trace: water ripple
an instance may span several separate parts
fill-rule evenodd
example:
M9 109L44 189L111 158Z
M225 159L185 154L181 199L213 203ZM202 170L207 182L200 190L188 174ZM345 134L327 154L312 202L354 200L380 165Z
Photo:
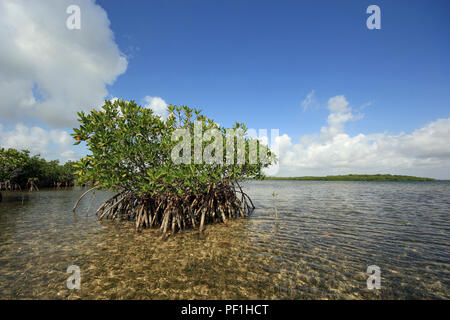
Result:
M94 209L109 196L109 192L97 192L94 199L83 199L78 214L74 216L71 211L74 201L83 191L78 189L8 194L0 206L0 298L99 299L248 299L448 299L450 295L450 183L442 182L413 183L349 182L269 181L260 182L250 181L243 184L257 207L250 219L230 221L228 225L208 226L205 235L199 236L197 232L186 232L166 241L161 241L155 231L134 232L132 224L107 221L98 222L93 214ZM72 264L80 266L82 273L82 290L72 292L66 288L66 268ZM366 269L370 264L381 267L382 290L369 291L366 287ZM275 219L273 192L277 194L275 202L279 216Z

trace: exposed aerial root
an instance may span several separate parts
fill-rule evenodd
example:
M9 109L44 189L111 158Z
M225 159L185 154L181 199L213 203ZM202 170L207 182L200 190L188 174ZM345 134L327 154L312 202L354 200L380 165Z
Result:
M169 234L174 234L184 229L193 228L203 231L206 224L217 222L227 223L227 220L240 217L246 217L250 215L255 207L248 195L243 192L240 186L236 183L239 189L235 189L234 185L226 183L216 184L210 185L207 191L203 192L189 192L183 195L165 194L161 194L153 196L146 194L142 195L138 195L130 191L124 191L118 193L106 201L97 209L96 213L100 220L105 218L109 219L113 219L121 218L135 221L135 227L138 232L143 228L159 228L164 238ZM237 196L238 192L242 199Z
M96 189L98 187L93 187L89 189L80 196L76 202L74 206L72 211L74 212L72 213L76 213L76 209L78 206L78 205L82 198L83 198L90 192Z

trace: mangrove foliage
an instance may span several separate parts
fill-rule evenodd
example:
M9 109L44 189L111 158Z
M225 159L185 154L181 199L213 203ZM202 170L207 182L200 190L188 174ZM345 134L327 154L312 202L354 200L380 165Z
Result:
M47 161L38 155L31 156L29 150L21 150L0 148L0 190L8 190L12 191L17 190L38 190L39 187L52 187L69 186L73 185L75 177L74 173L73 162L68 162L62 165L57 160Z

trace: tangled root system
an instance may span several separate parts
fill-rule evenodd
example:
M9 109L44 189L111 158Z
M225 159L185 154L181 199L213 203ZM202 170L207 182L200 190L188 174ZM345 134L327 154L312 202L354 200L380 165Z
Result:
M227 223L227 219L244 218L250 215L255 207L249 197L236 182L230 185L227 181L209 186L206 192L188 192L182 195L172 194L160 194L155 196L143 195L137 195L130 191L123 191L116 194L101 205L96 212L100 220L106 218L114 220L118 218L135 221L136 230L139 231L143 228L159 228L163 237L189 228L198 229L202 232L206 224L217 222Z

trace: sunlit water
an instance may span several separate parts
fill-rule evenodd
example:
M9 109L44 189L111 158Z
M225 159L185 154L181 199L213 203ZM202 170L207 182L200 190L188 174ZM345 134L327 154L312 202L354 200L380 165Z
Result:
M450 182L360 182L254 181L243 184L257 207L250 219L234 221L228 224L209 225L202 236L192 230L162 241L154 229L136 233L129 222L97 221L94 211L111 193L97 191L93 200L89 195L80 203L78 214L74 216L71 209L78 196L82 193L82 189L5 194L0 206L0 299L282 299L448 299L450 295ZM369 265L378 265L381 270L381 290L368 290L366 269ZM68 290L66 283L69 274L65 271L72 264L81 268L81 290ZM275 219L273 191L277 194L275 204L279 216Z

